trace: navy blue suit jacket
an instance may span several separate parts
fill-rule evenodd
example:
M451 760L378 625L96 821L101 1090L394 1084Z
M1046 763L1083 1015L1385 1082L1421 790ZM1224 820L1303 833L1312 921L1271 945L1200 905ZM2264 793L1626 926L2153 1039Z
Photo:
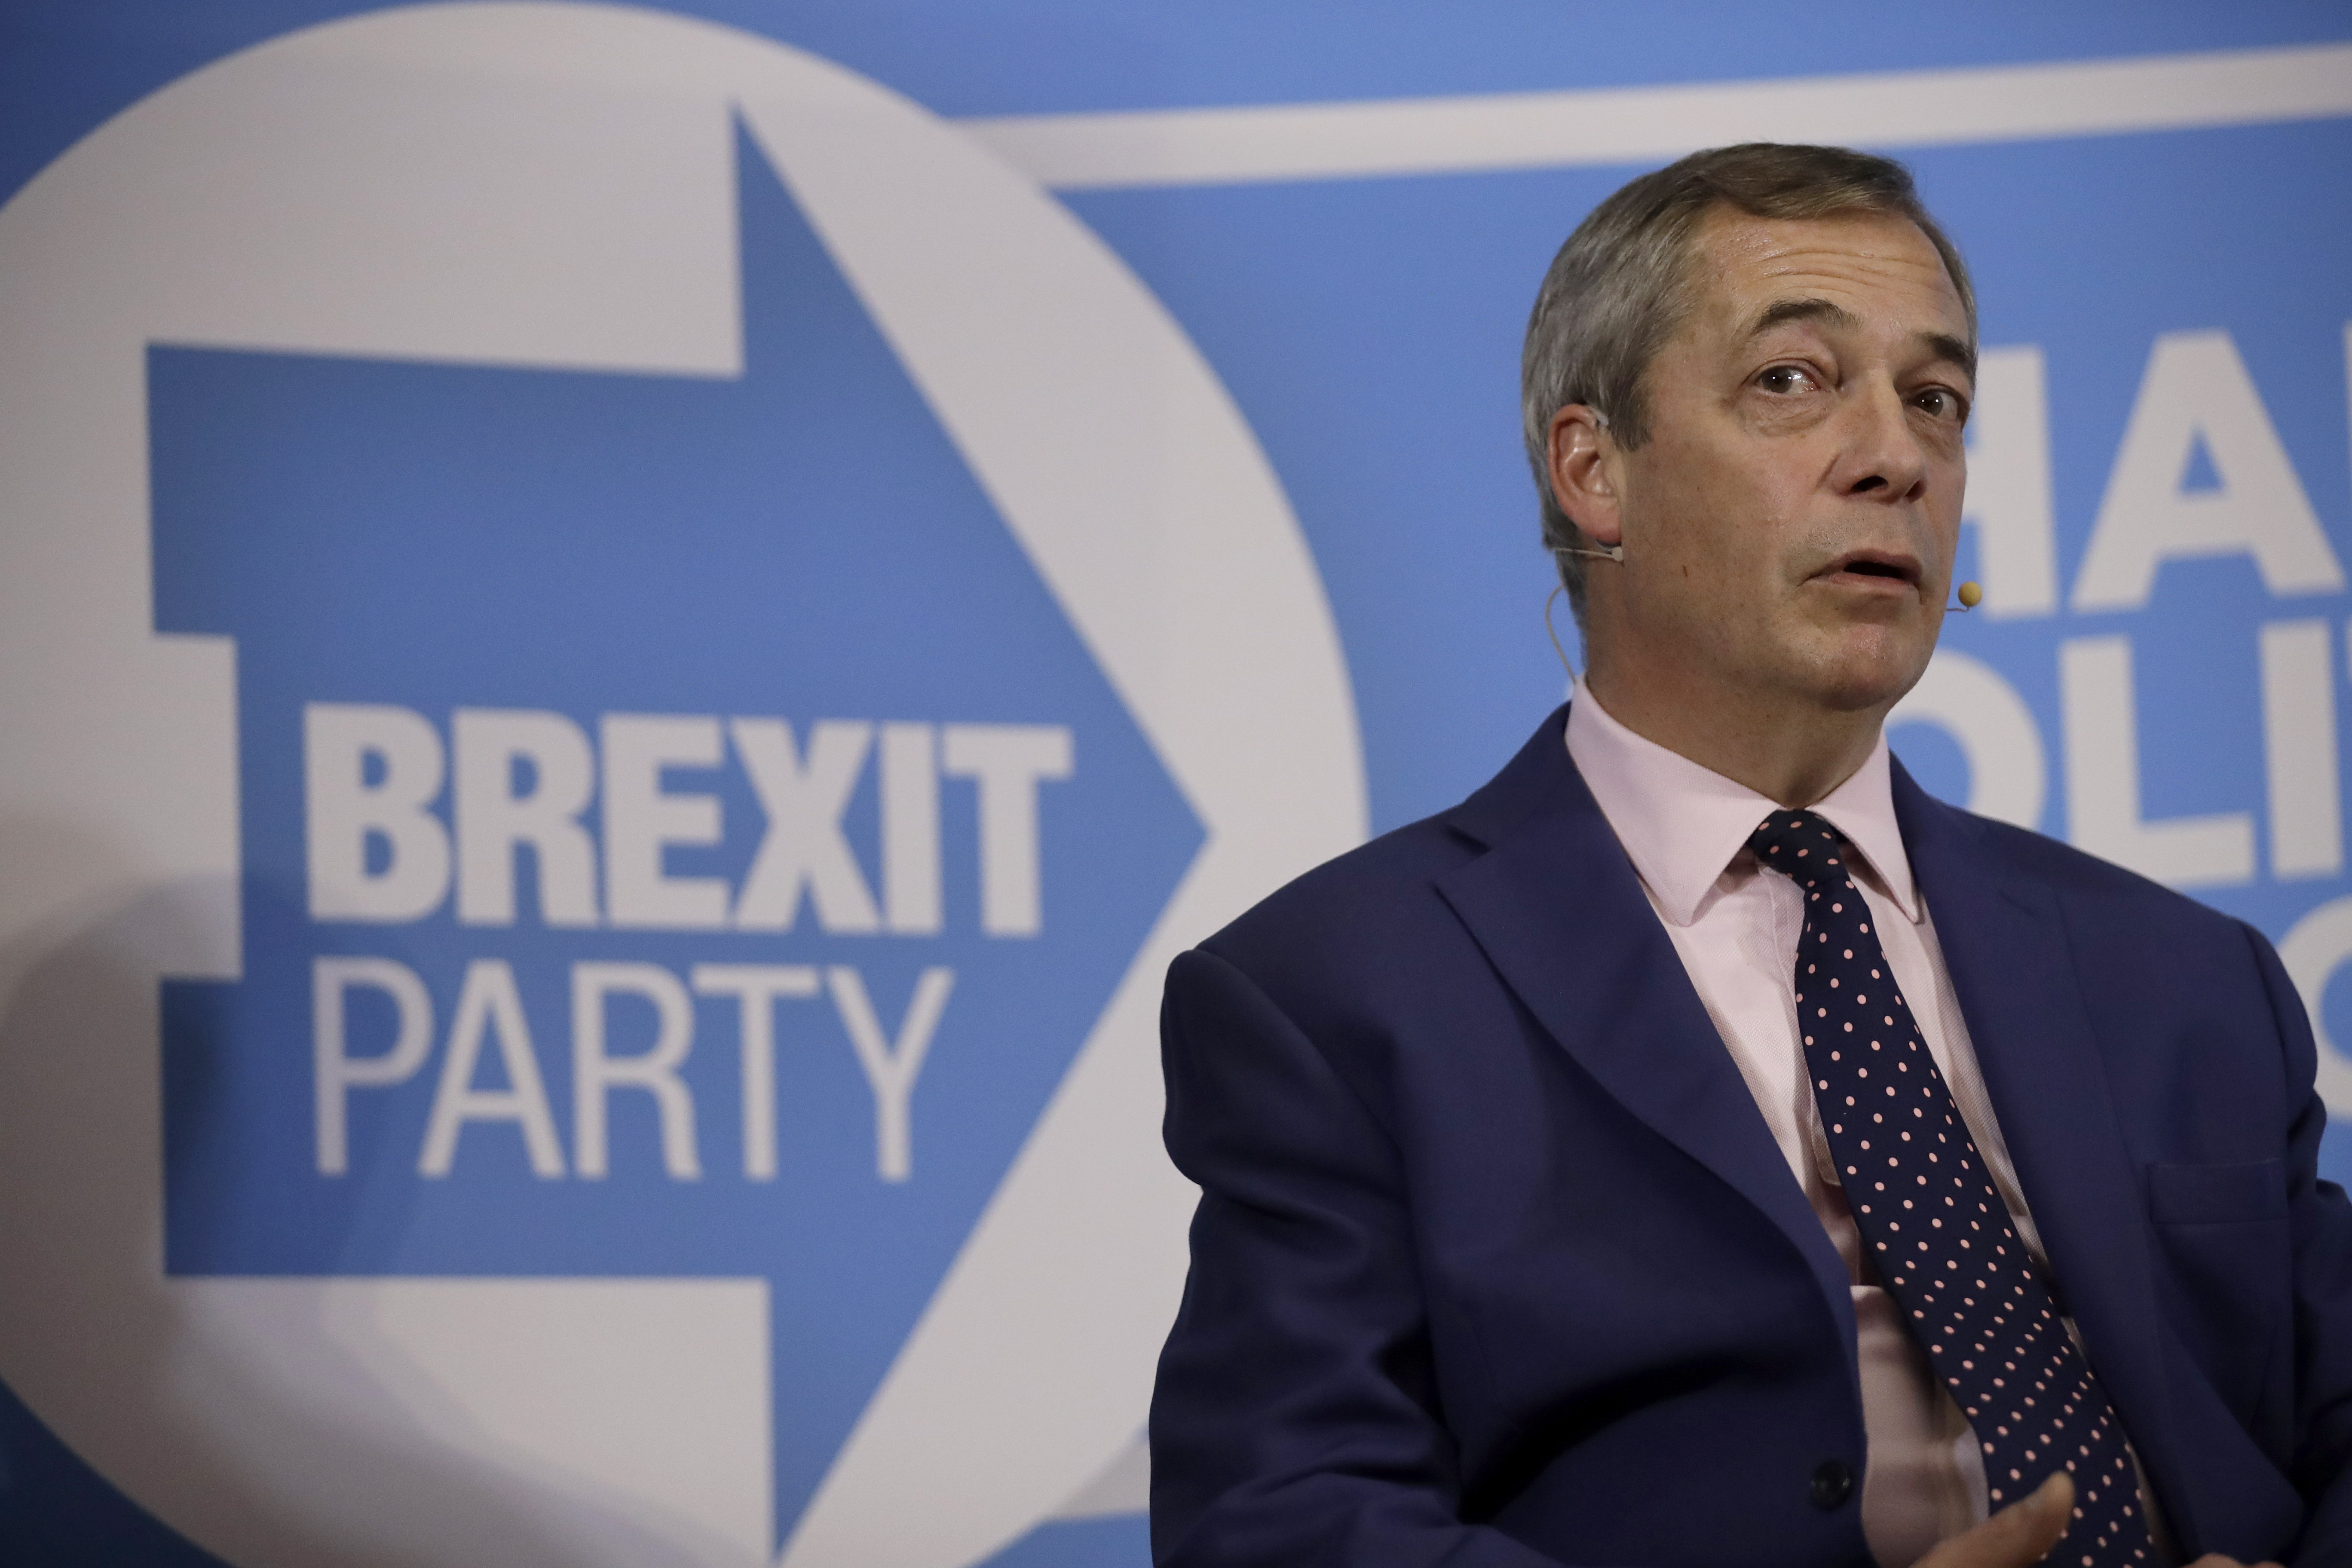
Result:
M1495 780L1455 810L1389 835L1302 878L1173 964L1163 1012L1169 1149L1202 1191L1183 1307L1163 1355L1151 1417L1153 1546L1160 1563L1214 1567L1868 1566L1858 1499L1814 1483L1827 1462L1861 1473L1866 1459L1848 1273L1788 1167L1612 832L1564 751L1562 709ZM2314 1171L2324 1119L2306 1017L2268 943L2253 930L2105 862L1931 800L1896 766L1894 804L2008 1144L2070 1310L2185 1552L2352 1564L2352 1206Z

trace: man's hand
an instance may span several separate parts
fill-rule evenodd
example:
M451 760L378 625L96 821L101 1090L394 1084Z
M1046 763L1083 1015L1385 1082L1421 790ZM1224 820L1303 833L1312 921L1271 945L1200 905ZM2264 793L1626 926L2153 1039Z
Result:
M1963 1534L1945 1542L1918 1561L1915 1568L2029 1568L2042 1562L2064 1531L2071 1519L2074 1494L2071 1479L2062 1471L2054 1473L2029 1497L2003 1509Z
M1997 1513L1962 1535L1945 1542L1917 1562L1914 1568L2030 1568L2042 1562L2063 1535L2071 1519L2074 1490L2070 1478L2063 1471L2053 1473L2034 1493ZM2248 1568L2233 1558L2209 1553L2188 1568ZM2252 1568L2281 1568L2278 1563L2266 1562Z

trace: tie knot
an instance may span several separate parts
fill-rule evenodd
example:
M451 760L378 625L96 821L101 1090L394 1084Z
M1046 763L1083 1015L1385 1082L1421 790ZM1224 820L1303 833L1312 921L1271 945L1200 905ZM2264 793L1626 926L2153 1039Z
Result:
M1845 841L1824 817L1811 810L1777 811L1765 817L1746 841L1760 865L1792 875L1819 865L1835 854Z

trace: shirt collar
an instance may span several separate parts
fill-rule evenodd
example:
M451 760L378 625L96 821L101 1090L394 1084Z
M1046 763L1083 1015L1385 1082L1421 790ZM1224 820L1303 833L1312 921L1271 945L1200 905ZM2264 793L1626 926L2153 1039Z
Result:
M1759 823L1779 805L1769 798L1633 732L1607 713L1578 678L1566 729L1566 743L1571 758L1667 921L1680 927L1693 923ZM1862 766L1811 808L1827 819L1857 849L1906 918L1916 923L1922 917L1892 799L1889 752L1883 732Z

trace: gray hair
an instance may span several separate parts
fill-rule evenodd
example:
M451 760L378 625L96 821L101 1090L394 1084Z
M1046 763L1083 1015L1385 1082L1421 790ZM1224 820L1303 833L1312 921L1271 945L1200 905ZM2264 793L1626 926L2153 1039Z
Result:
M1964 260L1920 201L1909 171L1895 161L1844 148L1759 142L1701 151L1628 183L1599 205L1564 242L1548 271L1530 316L1522 361L1523 435L1540 498L1543 543L1552 552L1580 625L1586 606L1584 557L1560 552L1593 549L1592 541L1559 509L1549 480L1549 428L1559 408L1578 403L1598 410L1620 447L1637 449L1649 437L1643 375L1694 303L1692 241L1705 215L1719 205L1763 218L1810 219L1855 214L1900 216L1916 225L1940 256L1965 308L1971 345L1977 334L1976 302Z

